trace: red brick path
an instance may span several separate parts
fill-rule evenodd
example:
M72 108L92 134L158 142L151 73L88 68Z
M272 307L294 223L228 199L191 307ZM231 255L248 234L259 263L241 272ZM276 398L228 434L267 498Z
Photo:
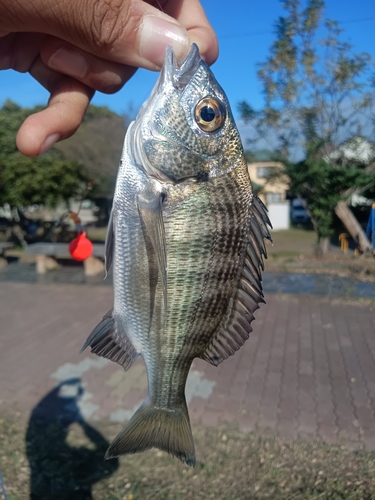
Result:
M237 354L215 368L200 360L194 363L189 386L190 399L189 406L192 423L200 421L205 425L215 425L226 420L237 420L243 429L252 430L256 426L282 437L317 436L332 443L342 439L351 446L375 450L375 306L301 296L280 297L270 294L265 305L258 312L251 337ZM0 416L3 408L28 412L57 384L65 378L80 376L86 391L81 403L83 415L92 419L109 418L117 422L129 417L145 396L147 382L143 364L138 361L126 375L118 365L104 361L88 353L79 354L80 347L101 316L112 306L111 288L98 286L47 285L0 283Z

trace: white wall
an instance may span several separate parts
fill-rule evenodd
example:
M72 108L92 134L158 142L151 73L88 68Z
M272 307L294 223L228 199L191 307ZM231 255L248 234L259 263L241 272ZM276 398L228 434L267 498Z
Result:
M274 230L278 230L289 229L290 225L290 205L289 201L285 201L287 202L268 203L267 207L268 209L268 215L271 222Z

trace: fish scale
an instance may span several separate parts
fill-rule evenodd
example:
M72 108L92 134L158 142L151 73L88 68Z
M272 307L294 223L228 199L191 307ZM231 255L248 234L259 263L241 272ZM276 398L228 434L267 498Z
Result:
M210 204L205 185L201 185L194 195L189 197L186 202L167 213L165 218L167 247L168 251L168 288L170 292L168 296L168 307L166 331L167 338L177 335L183 343L197 304L201 296L211 256L211 249L214 241L215 223L214 219L205 216L210 209ZM181 241L185 242L181 253Z
M168 254L168 288L172 291L173 302L168 301L168 320L165 328L166 340L166 345L171 345L171 338L176 348L171 368L164 370L166 378L175 376L179 372L184 380L179 385L184 387L187 374L192 361L199 353L201 349L199 343L195 341L196 333L192 324L201 300L207 278L207 270L210 266L212 248L215 240L216 225L207 191L207 186L204 184L199 187L194 196L189 197L189 203L178 206L165 217ZM178 229L176 221L183 223L183 228ZM181 241L185 243L181 253ZM170 381L165 384L168 388L171 384ZM211 217L206 216L211 212Z
M105 458L144 451L153 447L166 451L189 465L195 465L195 450L185 397L185 385L193 359L199 357L216 366L238 350L250 335L255 311L264 300L261 282L261 270L265 253L264 238L271 239L267 226L270 222L263 204L252 192L243 150L226 95L194 45L185 61L178 67L171 49L167 50L164 65L154 89L135 120L129 127L125 138L105 247L106 271L113 264L114 284L114 308L106 314L89 336L83 348L90 346L93 352L119 363L127 371L138 356L144 359L148 378L148 393L146 399L110 446Z
M210 187L210 195L211 203L216 222L216 242L211 251L211 261L205 293L202 299L195 319L196 323L194 326L198 336L200 331L205 332L209 340L212 335L212 328L218 328L218 321L226 321L222 313L233 294L233 289L238 278L238 271L240 267L240 262L244 257L243 247L246 238L249 203L244 203L233 194L238 192L237 178L238 172L234 171L232 175L227 177L224 182L226 188L223 193L214 186ZM232 211L217 209L225 202L232 205ZM212 317L214 321L208 328L207 323ZM216 183L223 183L223 179L217 178ZM226 193L226 199L221 197ZM232 183L228 182L232 176Z

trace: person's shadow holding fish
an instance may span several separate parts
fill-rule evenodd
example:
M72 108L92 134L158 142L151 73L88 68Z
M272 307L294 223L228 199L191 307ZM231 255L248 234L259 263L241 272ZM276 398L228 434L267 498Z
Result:
M30 500L92 500L91 490L93 485L102 479L108 477L118 469L118 460L105 461L104 456L109 444L101 434L84 420L77 403L84 393L84 389L79 378L64 381L47 394L32 411L26 435L27 456L29 461L31 473L30 484ZM69 444L68 439L69 429L72 424L78 424L83 431L81 436L74 445Z

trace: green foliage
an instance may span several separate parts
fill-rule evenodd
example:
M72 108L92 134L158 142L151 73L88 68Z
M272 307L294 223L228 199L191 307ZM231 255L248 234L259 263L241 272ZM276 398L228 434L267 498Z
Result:
M75 162L58 158L51 154L38 158L29 158L25 157L20 153L16 152L9 155L0 163L0 180L2 188L0 188L0 205L8 203L12 206L16 206L20 207L35 204L40 204L50 206L54 206L61 201L66 201L78 194L85 179L82 174L80 166Z
M256 112L246 101L242 101L238 103L238 110L241 114L242 118L246 121L248 121L252 119L256 116Z
M83 123L89 122L96 119L101 118L109 118L118 117L118 115L110 110L105 106L95 106L91 104L90 104L83 118Z
M357 162L352 162L344 167L339 166L334 162L321 158L318 146L308 151L306 160L296 163L285 161L285 172L288 176L290 180L292 192L297 196L305 200L308 209L319 240L323 238L330 237L333 233L334 209L338 202L345 199L345 193L354 186L365 186L371 184L374 178L373 173L367 169L365 165Z
M18 152L15 141L16 134L20 126L28 115L40 110L40 106L33 109L25 109L10 101L6 101L0 111L0 205L8 203L12 206L25 206L35 204L44 204L50 206L54 206L61 201L66 201L75 195L87 181L82 168L76 161L65 159L61 153L55 150L35 158L27 158Z
M11 101L7 100L0 111L0 158L3 159L7 155L16 151L15 136L19 127L23 120L27 117L29 113Z
M23 121L31 114L41 110L40 106L31 109L22 108L8 99L0 110L0 206L8 202L12 206L27 206L33 204L41 204L52 206L81 194L88 182L93 183L93 188L87 195L94 199L112 197L125 131L124 118L104 107L89 106L81 127L73 137L54 146L50 151L36 158L27 158L18 152L15 141L16 134Z

